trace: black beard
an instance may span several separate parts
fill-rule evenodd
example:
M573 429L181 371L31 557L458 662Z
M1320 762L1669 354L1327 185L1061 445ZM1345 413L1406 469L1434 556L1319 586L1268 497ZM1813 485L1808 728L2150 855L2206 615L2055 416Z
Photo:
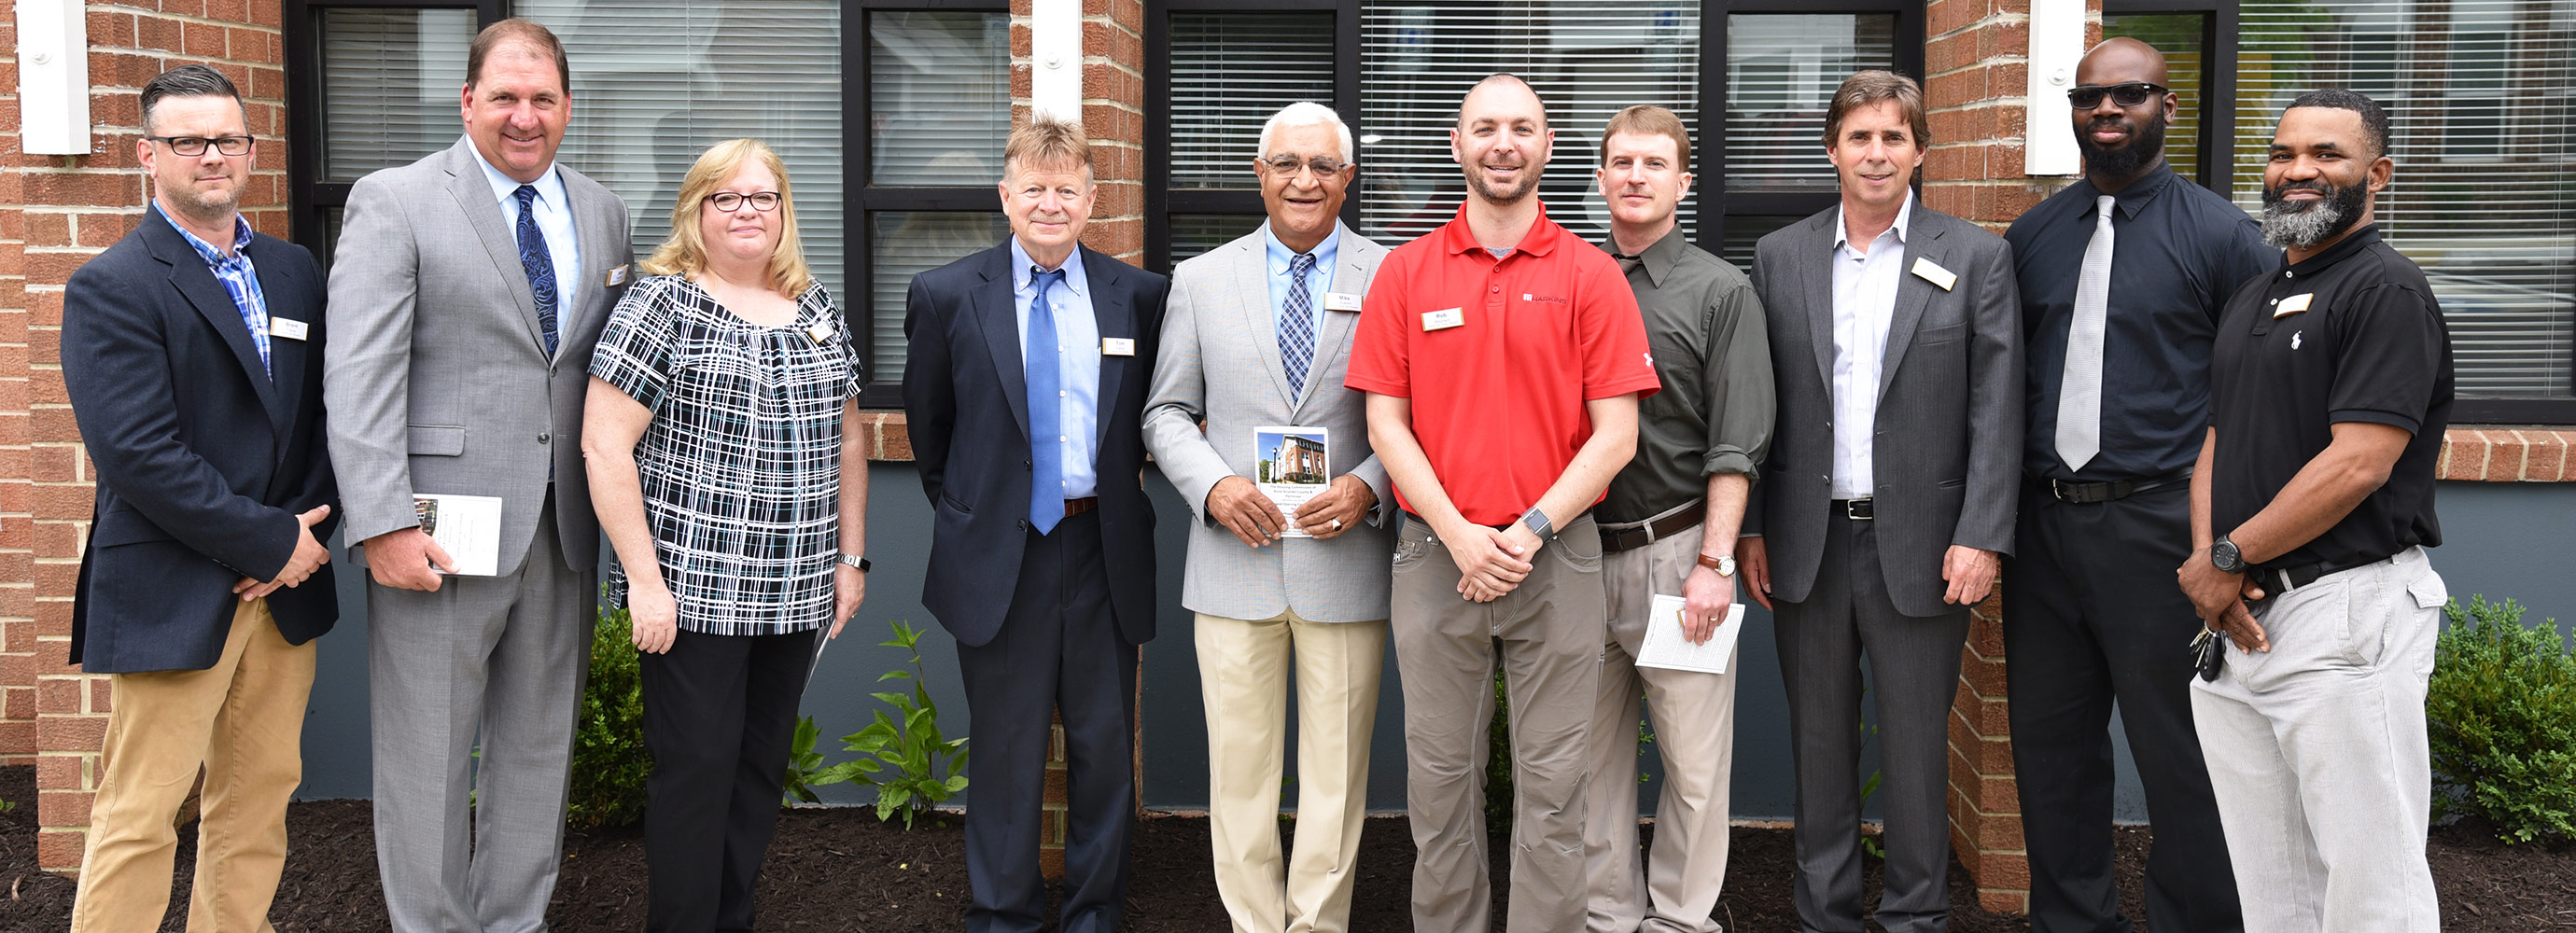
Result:
M2259 222L2267 244L2283 248L2309 248L2335 239L2353 227L2362 215L2369 192L2366 181L2339 187L2320 181L2288 183L2263 190L2264 210ZM2321 191L2326 197L2313 202L2292 202L2284 199L2289 190Z
M2168 124L2160 108L2153 117L2140 121L2134 121L2134 130L2126 145L2115 148L2104 148L2092 141L2089 130L2095 121L2089 118L2078 122L2076 140L2090 172L2116 178L2129 178L2163 153Z

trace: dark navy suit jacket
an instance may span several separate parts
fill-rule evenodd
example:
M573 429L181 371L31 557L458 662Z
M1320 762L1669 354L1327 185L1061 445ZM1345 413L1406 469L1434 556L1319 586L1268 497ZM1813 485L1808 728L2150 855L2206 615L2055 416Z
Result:
M61 337L62 368L76 420L98 478L92 526L78 578L69 660L92 673L207 669L219 659L238 601L232 587L242 578L275 579L299 542L297 514L337 499L325 442L321 355L325 347L324 278L307 250L261 234L249 248L270 318L305 322L307 340L271 338L271 377L228 291L155 206L133 232L76 271L68 283ZM298 645L325 633L338 618L332 567L326 564L296 588L279 588L267 601L285 640ZM339 515L313 530L326 539Z
M914 459L935 515L923 604L962 645L982 646L995 637L1010 604L1026 542L1032 468L1009 242L914 277L907 298L905 329L909 345L903 392ZM1102 355L1096 416L1099 519L1112 607L1121 635L1133 645L1154 636L1154 514L1139 482L1145 457L1140 420L1153 366L1169 279L1084 248L1082 260L1101 337L1134 340L1134 356Z

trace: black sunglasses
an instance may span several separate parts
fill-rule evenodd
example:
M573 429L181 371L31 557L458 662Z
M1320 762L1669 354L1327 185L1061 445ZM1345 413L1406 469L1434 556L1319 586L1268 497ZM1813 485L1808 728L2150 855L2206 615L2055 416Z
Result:
M2091 109L2097 107L2107 94L2118 107L2134 107L2144 103L2153 97L2167 92L2167 88L2155 84L2143 82L2131 82L2106 87L2088 85L2072 88L2067 93L2070 104L2074 109Z

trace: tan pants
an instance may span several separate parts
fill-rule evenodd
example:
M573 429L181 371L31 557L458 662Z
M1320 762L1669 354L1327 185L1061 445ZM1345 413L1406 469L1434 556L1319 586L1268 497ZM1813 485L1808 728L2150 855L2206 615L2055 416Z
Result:
M1388 628L1386 621L1316 624L1289 612L1270 620L1241 620L1198 613L1195 630L1210 759L1210 822L1215 879L1235 933L1340 933L1347 930L1366 801L1370 749ZM1278 828L1288 683L1292 651L1299 723L1296 826L1293 850L1283 867Z
M103 773L92 809L86 854L71 925L72 933L146 933L159 929L167 912L177 839L173 821L203 765L205 773L197 862L187 928L192 933L271 933L267 914L281 874L287 843L284 811L301 778L300 735L315 669L315 645L287 645L262 599L239 605L221 656L210 670L113 674L113 708L103 747Z
M1603 576L1610 626L1591 731L1591 780L1587 810L1588 931L1599 933L1645 930L1654 933L1716 933L1721 927L1709 917L1722 891L1728 851L1736 660L1721 675L1635 666L1633 651L1643 638L1653 594L1680 595L1702 539L1697 528L1635 549L1604 555ZM1637 811L1638 730L1641 687L1663 769L1651 855L1640 856Z

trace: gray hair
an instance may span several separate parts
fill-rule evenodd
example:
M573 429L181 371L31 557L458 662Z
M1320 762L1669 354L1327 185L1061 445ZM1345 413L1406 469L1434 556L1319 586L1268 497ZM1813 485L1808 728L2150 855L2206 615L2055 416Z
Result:
M1279 129L1316 125L1330 125L1335 129L1340 147L1340 158L1345 164L1355 162L1355 156L1352 132L1333 108L1311 101L1299 101L1282 108L1266 122L1259 136L1260 157L1266 157Z
M220 97L232 99L239 107L240 95L235 85L219 71L202 64L187 64L165 71L147 82L141 93L141 109L143 124L147 133L151 131L154 111L163 99L173 97Z

